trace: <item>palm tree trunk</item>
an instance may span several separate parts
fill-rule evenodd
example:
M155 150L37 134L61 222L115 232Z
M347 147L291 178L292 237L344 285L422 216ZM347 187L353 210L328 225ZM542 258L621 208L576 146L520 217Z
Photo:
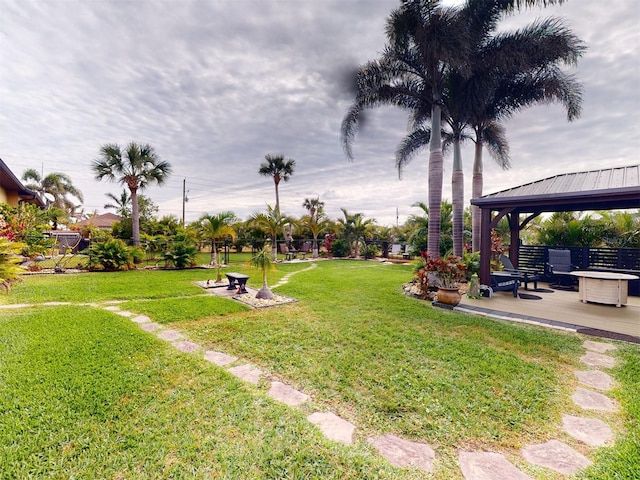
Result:
M317 237L315 234L313 238L312 254L312 258L314 259L318 258L318 246Z
M275 190L276 202L276 208L279 212L280 211L279 202L279 193L278 188L279 180L274 177Z
M432 109L432 132L430 142L429 164L428 171L428 191L429 214L427 251L435 258L440 258L439 246L440 242L441 216L442 187L443 177L443 158L441 144L441 109L440 105L434 102Z
M137 186L135 187L128 185L131 193L132 211L132 228L133 246L140 246L140 239L139 216L139 211L137 191Z
M478 198L482 196L483 188L483 162L482 157L483 143L481 139L476 142L473 168L472 191L472 198ZM472 249L475 253L480 250L481 234L481 211L479 207L475 205L472 205Z
M211 243L211 247L210 264L212 266L216 266L217 264L217 249L215 241L215 239L213 239Z
M272 240L272 258L274 262L277 261L277 235L274 235L273 239Z
M452 212L453 230L453 253L457 256L462 256L463 252L463 227L464 195L464 174L462 168L462 163L460 147L460 138L454 139L454 156L452 176L452 204L453 208Z

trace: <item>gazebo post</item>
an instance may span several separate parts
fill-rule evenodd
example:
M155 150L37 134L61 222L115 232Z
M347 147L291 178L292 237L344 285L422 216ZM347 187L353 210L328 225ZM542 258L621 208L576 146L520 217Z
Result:
M481 232L480 255L480 283L486 285L490 285L490 272L491 250L491 208L481 208Z

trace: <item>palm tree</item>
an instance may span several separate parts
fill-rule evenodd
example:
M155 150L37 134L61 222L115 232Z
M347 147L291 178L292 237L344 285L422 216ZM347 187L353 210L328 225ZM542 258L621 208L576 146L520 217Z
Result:
M365 219L363 213L357 213L351 214L344 208L340 208L345 218L337 220L343 225L343 234L349 246L351 256L356 258L359 254L359 247L360 239L363 239L368 230L373 226L374 220L372 219Z
M276 208L280 210L279 195L278 187L281 180L287 182L293 173L295 165L295 160L291 159L285 159L283 155L272 155L268 154L265 155L266 163L261 163L258 173L261 175L273 177L275 186L276 202Z
M251 215L249 221L255 224L267 232L272 237L272 257L273 261L277 261L277 236L278 234L286 224L293 224L295 223L294 219L282 215L278 207L273 208L268 204L266 213L262 212L258 212Z
M34 169L26 169L22 176L22 180L26 182L25 187L31 190L37 191L44 200L47 206L54 206L70 214L74 214L77 205L67 197L71 196L82 202L84 201L81 191L74 187L72 182L69 176L63 173L57 172L53 172L43 177Z
M262 271L263 287L256 293L256 298L265 299L273 299L274 295L267 285L267 270L272 268L272 260L267 246L256 253L250 260L250 265L256 268L260 268Z
M313 238L312 251L312 258L317 258L319 251L317 238L321 231L322 231L330 224L330 220L326 216L323 211L324 207L324 202L320 201L319 197L314 198L305 198L302 206L308 210L309 214L302 218L302 222L308 229L311 233Z
M200 227L200 235L211 243L211 250L210 265L214 266L218 265L216 241L229 235L234 241L236 237L236 233L232 225L237 219L236 215L230 211L225 211L214 215L210 215L206 214L200 217L199 221Z
M400 7L392 12L387 22L388 44L385 48L380 59L360 67L357 76L358 95L342 123L341 136L347 157L352 158L351 143L357 131L359 118L363 109L384 105L394 105L414 111L428 111L431 122L430 148L428 174L429 207L432 219L428 226L428 252L439 257L440 209L442 193L443 164L441 126L445 73L452 67L464 63L467 51L466 30L457 9L443 7L438 0L405 0ZM404 166L397 163L399 174Z
M131 212L130 207L131 202L131 198L128 192L124 188L119 197L111 193L104 194L114 202L105 204L103 208L108 209L115 209L120 217L126 217L130 216Z
M98 180L116 181L128 187L130 192L132 205L132 233L134 246L140 246L138 190L142 190L152 183L163 184L171 172L171 165L165 161L161 161L151 146L147 144L141 145L131 142L124 151L116 144L105 144L100 151L100 158L92 161L92 168Z

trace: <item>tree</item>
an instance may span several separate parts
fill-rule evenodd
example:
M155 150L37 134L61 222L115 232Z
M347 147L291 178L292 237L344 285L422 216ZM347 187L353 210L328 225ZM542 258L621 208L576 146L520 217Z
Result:
M266 163L261 163L258 173L261 175L273 177L275 186L276 202L276 208L280 210L279 195L278 187L281 180L287 182L290 178L294 171L295 164L295 160L291 159L285 159L283 155L273 155L267 154L265 157Z
M122 218L131 216L131 198L128 192L124 188L119 197L111 193L104 194L111 199L113 203L108 203L104 205L103 209L115 209L118 215ZM140 197L139 199L138 199L140 204Z
M211 259L210 264L215 267L218 263L217 256L217 250L216 241L228 236L235 240L236 233L232 225L237 219L236 215L230 211L225 211L214 215L205 214L199 220L201 228L200 232L202 237L211 243Z
M309 231L312 235L313 239L312 250L312 258L317 258L319 253L318 240L318 236L322 230L328 227L331 222L324 213L324 202L320 201L319 197L314 198L304 198L303 207L307 209L309 215L303 216L301 220L303 224Z
M256 293L256 298L263 299L273 299L274 295L267 285L267 270L272 268L272 260L267 246L256 253L250 260L250 265L254 267L262 270L263 287Z
M81 202L84 201L82 193L73 184L69 176L63 173L57 172L53 172L43 177L34 169L26 169L22 176L22 180L29 183L24 184L26 188L37 191L44 200L47 206L54 206L63 210L69 214L73 214L78 206L68 196L74 197Z
M249 220L252 223L260 227L270 235L272 239L272 257L273 261L277 261L277 234L282 230L283 226L289 223L295 223L294 219L282 215L278 207L273 208L268 204L266 213L261 212L252 214Z
M370 227L373 227L374 219L365 219L363 213L357 213L351 214L344 208L340 208L345 218L337 220L343 225L343 234L350 250L350 256L355 257L359 256L359 247L360 239L363 239L366 233Z
M116 144L106 144L100 149L100 158L93 161L92 168L98 180L116 181L128 187L130 192L132 205L132 227L133 245L139 246L140 238L138 191L142 190L152 183L163 184L171 172L171 167L168 162L160 160L152 147L147 144L142 145L131 142L124 151Z
M386 30L388 41L380 59L361 66L357 74L357 94L354 102L342 123L341 135L346 154L352 159L351 143L358 129L359 118L363 109L384 105L393 105L413 111L428 111L431 120L428 176L429 206L431 217L428 227L428 251L435 255L439 253L440 219L440 207L442 196L443 163L441 131L441 117L445 74L448 69L465 61L467 49L466 30L457 9L442 7L437 0L405 0L389 17ZM396 163L400 174L403 164Z

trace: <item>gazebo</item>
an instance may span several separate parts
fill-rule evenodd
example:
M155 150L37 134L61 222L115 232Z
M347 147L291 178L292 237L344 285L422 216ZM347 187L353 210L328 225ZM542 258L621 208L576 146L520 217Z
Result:
M499 220L506 216L510 225L511 241L509 256L514 265L518 264L520 232L530 221L542 213L549 212L628 209L640 208L640 165L611 168L558 175L470 200L472 204L481 208L481 248L480 281L485 284L490 284L491 232Z

